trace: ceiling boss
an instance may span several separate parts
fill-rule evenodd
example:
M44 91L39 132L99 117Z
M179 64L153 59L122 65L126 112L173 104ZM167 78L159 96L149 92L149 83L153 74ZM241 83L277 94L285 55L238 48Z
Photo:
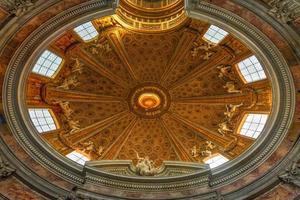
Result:
M143 93L145 94L141 94L138 99L138 102L140 106L146 109L146 110L155 108L159 106L161 102L160 101L160 97L154 93Z

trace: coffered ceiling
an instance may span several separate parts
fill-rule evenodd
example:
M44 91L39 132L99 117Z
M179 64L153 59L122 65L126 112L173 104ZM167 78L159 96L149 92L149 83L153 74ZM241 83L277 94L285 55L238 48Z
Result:
M240 41L230 34L223 39L216 45L203 37L211 25L205 22L187 18L170 29L144 30L134 27L129 27L120 22L119 14L91 21L97 32L97 36L92 39L85 41L73 30L66 30L64 34L54 40L46 49L64 59L57 72L51 79L33 72L29 77L27 91L27 102L28 108L50 108L56 123L57 129L40 134L56 150L65 155L75 150L92 160L130 160L137 161L137 155L148 156L158 167L165 160L197 162L202 163L213 155L220 154L229 159L237 157L255 142L255 138L248 137L239 133L248 113L270 113L272 103L270 82L266 79L250 83L246 83L237 65L238 63L254 54Z

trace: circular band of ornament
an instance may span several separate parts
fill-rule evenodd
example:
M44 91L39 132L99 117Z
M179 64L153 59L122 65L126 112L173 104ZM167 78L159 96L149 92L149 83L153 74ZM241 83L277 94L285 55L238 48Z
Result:
M170 105L170 96L167 90L161 86L157 84L153 83L146 83L141 86L139 86L133 89L129 95L129 101L128 99L130 110L137 115L144 118L154 118L158 117L162 115L169 109Z
M108 6L106 1L88 1L81 6L68 10L44 23L26 39L18 49L11 60L4 80L3 95L4 110L8 125L17 140L27 153L39 163L50 171L73 182L81 184L85 178L81 166L75 165L68 159L58 153L53 151L41 138L29 120L29 115L26 109L24 92L26 86L25 82L31 70L32 65L38 56L51 41L55 37L61 33L67 28L71 28L92 18L100 17L112 14L112 9L108 12ZM249 23L234 14L213 6L200 3L192 7L191 5L187 5L188 12L191 17L207 19L231 31L251 47L258 52L257 56L265 65L272 81L274 105L272 115L265 131L260 140L246 152L237 159L226 164L221 168L213 170L213 179L209 185L219 185L234 181L256 167L271 155L285 136L290 126L294 114L295 106L295 101L294 86L288 66L278 50L269 39ZM162 184L158 183L150 186L141 182L139 177L139 181L127 183L125 187L145 191L159 189L160 193L164 191ZM188 175L182 177L181 181L171 183L177 190L191 187L193 183ZM110 179L111 186L120 184L119 179Z

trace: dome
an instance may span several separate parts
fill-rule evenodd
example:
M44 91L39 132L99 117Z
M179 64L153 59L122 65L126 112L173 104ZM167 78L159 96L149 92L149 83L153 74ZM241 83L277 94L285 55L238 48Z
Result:
M5 131L13 133L4 137L7 144L11 143L11 148L18 146L17 157L28 156L26 171L36 169L37 180L31 183L48 198L143 199L182 199L193 198L200 199L215 198L240 199L258 197L267 186L257 180L260 175L266 176L265 181L272 179L271 166L287 154L286 159L293 155L296 138L297 116L294 111L297 98L293 79L299 70L290 66L296 66L298 53L288 54L283 41L275 42L272 26L265 29L256 25L260 23L247 16L238 17L230 7L230 3L181 1L177 0L121 0L120 2L102 1L74 3L65 9L59 4L47 5L53 12L62 10L62 14L38 13L39 4L35 2L25 4L11 13L17 18L30 17L24 14L36 11L39 18L33 18L33 22L41 26L27 25L33 29L21 42L8 63L3 78L3 107ZM286 18L275 18L271 9L267 16L290 23L291 16L296 17L297 13ZM243 191L250 191L254 184L262 190L258 193L249 192L248 197ZM37 181L48 175L54 182L45 181L44 186ZM26 179L22 171L8 168L9 174L19 173ZM275 10L278 3L265 2ZM23 30L16 39L26 32L25 20ZM45 192L44 187L49 187L52 192ZM239 12L245 8L235 7ZM295 4L286 4L296 9ZM298 168L294 161L293 170ZM284 174L277 180L284 180ZM6 3L4 10L11 4ZM28 175L28 180L35 178Z
M128 28L114 19L120 17L118 13L122 11L122 6L116 15L95 19L68 30L52 41L46 49L33 64L32 72L28 76L26 98L31 120L43 138L59 152L66 156L75 151L92 160L132 160L136 163L139 156L148 156L158 167L165 161L180 161L202 163L217 156L224 156L228 161L237 157L250 147L264 130L267 119L272 110L272 94L271 85L263 65L249 48L233 35L218 27L203 21L187 18L185 24L179 24L168 30L142 30L134 27ZM49 122L42 112L50 111L53 121ZM157 15L163 16L160 10Z

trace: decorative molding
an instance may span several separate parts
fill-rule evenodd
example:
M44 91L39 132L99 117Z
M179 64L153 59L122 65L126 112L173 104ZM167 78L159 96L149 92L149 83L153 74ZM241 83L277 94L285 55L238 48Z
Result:
M209 178L210 174L210 169L207 165L196 163L185 162L175 161L164 161L161 168L157 173L152 176L152 178L163 177L172 177L188 175L188 174L201 173L205 171L205 174L206 172ZM136 173L136 166L134 166L133 162L129 160L99 160L97 161L90 161L86 163L86 166L93 167L105 172L117 175L132 177L138 177L143 176Z
M0 153L0 182L3 179L7 178L13 174L16 170L10 166L10 164L6 161L4 159L1 155Z
M296 26L288 26L284 23L280 23L275 17L271 17L268 13L269 8L270 8L265 0L266 4L267 5L263 5L260 1L252 1L238 0L234 0L234 3L252 12L257 16L262 19L271 26L283 37L294 52L295 56L299 63L300 61L300 35Z
M100 161L90 161L85 163L84 170L85 179L84 184L84 188L98 188L95 186L103 186L121 189L132 189L140 191L155 191L159 190L164 191L172 191L178 189L182 190L183 188L187 189L192 186L195 187L207 187L211 176L211 169L206 165L201 165L193 163L170 161L164 161L164 170L154 176L141 176L136 174L132 161L126 160L113 161L109 160L102 160Z
M0 195L0 199L3 200L10 200L8 198L1 194Z
M281 22L283 23L287 23L296 20L299 16L300 18L300 2L297 0L273 0L268 3L271 7L268 12L271 15L276 18Z
M166 1L163 3L156 1L151 2L154 7L143 8L130 1L120 1L119 7L116 11L117 15L113 16L115 20L124 27L125 27L134 31L140 32L151 32L149 33L167 31L172 30L184 25L188 20L187 16L185 14L183 7L183 1L179 0L174 1ZM149 1L145 1L142 6L149 5ZM140 3L144 1L136 1Z
M72 188L68 195L64 196L60 196L56 199L59 200L88 200L91 198L86 198L81 195L80 196L77 192L78 190L78 186L77 188L76 186Z
M18 17L31 10L32 10L35 5L36 0L1 0L0 5L6 8L10 14L13 14L17 16Z
M278 175L279 179L285 183L292 184L298 187L300 187L300 164L296 163L298 162L293 162L289 169L287 169L285 173Z

